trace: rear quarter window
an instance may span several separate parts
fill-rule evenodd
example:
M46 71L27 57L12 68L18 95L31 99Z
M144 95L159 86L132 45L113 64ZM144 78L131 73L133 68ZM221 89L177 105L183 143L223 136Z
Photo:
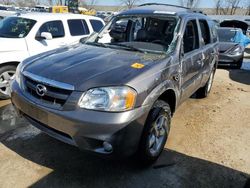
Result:
M206 20L199 20L199 23L201 31L201 35L203 39L205 45L209 44L210 42L211 44L211 38L209 26Z
M70 19L72 20L68 20L68 24L71 36L77 36L86 35L90 34L90 32L87 24L85 20L81 19Z
M94 31L97 32L98 32L103 28L104 24L99 20L97 20L91 19L90 22Z
M208 21L209 27L210 27L211 35L211 39L213 43L214 43L218 41L218 35L217 28L218 28L217 24L213 21Z

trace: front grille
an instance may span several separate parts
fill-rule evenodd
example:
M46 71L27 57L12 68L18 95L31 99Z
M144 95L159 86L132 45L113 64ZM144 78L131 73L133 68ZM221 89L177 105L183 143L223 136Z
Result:
M52 105L56 105L60 107L63 106L72 92L71 90L68 90L51 86L47 84L42 83L34 80L28 77L25 77L24 80L25 88L26 86L26 91L31 95L37 99L41 100L41 101ZM36 89L38 84L40 84L46 87L47 90L44 96L42 96L38 95Z

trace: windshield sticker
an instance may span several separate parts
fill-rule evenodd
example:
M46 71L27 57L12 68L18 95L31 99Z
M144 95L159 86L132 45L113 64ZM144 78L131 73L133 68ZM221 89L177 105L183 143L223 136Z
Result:
M155 14L169 14L173 15L177 13L176 12L166 11L154 11Z
M142 69L145 65L140 63L135 63L130 66L133 68L138 69Z

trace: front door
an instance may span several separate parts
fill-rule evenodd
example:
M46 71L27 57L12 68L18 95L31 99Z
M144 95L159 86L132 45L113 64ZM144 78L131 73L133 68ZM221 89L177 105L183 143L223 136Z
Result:
M182 69L182 84L181 82L182 88L182 92L181 97L182 95L182 101L191 96L198 88L200 84L202 76L201 77L200 70L202 69L203 65L204 55L200 49L200 45L199 34L197 25L197 21L194 17L194 19L191 19L186 22L185 31L183 36L182 45L181 65Z
M39 28L36 34L36 38L32 40L28 41L28 48L30 55L30 56L34 55L47 51L61 47L66 45L65 38L65 32L64 27L62 21L58 20L54 21L52 21L46 22ZM51 33L52 37L52 39L51 40L41 39L41 37L40 37L42 32L46 32Z

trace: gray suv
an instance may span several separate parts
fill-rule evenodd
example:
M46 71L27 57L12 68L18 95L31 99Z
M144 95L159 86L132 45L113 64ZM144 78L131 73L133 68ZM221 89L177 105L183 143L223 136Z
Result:
M171 119L177 107L195 93L196 98L206 97L210 92L218 60L218 46L216 29L213 21L204 15L182 7L162 4L145 4L136 8L123 12L116 16L99 32L81 41L85 43L55 50L32 57L24 61L18 66L15 80L12 85L12 101L17 110L32 124L53 137L84 150L100 154L104 156L130 156L134 154L139 157L141 162L152 163L158 158L163 149L169 134Z

